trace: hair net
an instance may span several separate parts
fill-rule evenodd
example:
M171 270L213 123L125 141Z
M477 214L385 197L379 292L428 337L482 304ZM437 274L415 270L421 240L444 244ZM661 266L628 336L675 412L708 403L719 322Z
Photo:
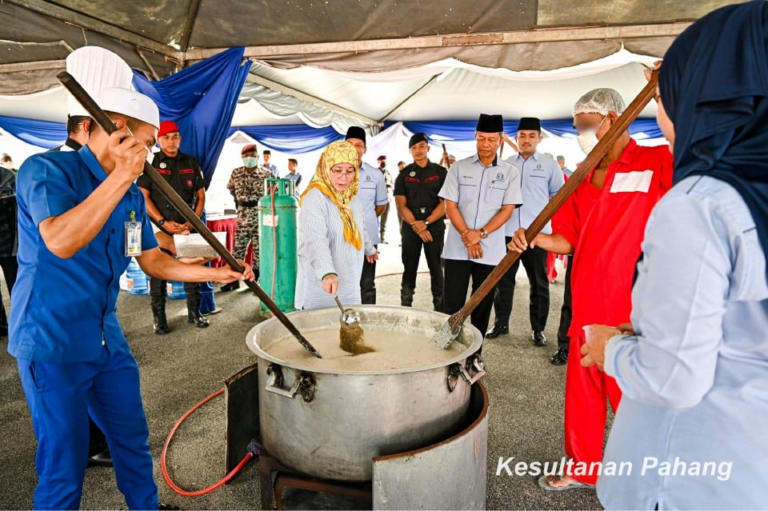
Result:
M576 103L573 108L573 116L584 113L597 113L606 116L610 110L618 114L622 114L626 107L623 98L616 90L607 88L599 88L590 91L583 95Z

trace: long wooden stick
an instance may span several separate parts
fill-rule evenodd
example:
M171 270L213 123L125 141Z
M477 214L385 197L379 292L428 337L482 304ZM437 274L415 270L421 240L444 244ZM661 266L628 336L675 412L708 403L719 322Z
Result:
M224 260L234 271L243 273L245 269L240 264L193 211L149 162L144 163L144 173L179 212ZM108 135L118 130L112 121L75 79L68 72L62 72L56 76L62 84L80 103L94 120ZM286 316L263 290L254 281L245 281L246 285L252 290L274 315L297 339L307 351L317 358L322 358L318 352L290 321Z
M605 156L613 145L636 118L655 95L658 78L658 71L654 71L648 83L622 114L563 186L525 231L526 239L528 243L532 242L573 192ZM512 265L519 259L521 253L510 251L505 256L477 290L460 310L449 318L450 331L455 334L466 319L495 286Z

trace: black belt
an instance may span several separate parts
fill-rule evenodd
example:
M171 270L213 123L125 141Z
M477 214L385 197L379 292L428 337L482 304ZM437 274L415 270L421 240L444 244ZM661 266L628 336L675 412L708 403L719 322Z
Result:
M236 204L240 207L258 207L258 201L241 201Z

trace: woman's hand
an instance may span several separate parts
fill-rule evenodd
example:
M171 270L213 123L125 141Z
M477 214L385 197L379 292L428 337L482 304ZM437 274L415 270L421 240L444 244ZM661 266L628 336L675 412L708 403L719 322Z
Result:
M372 264L373 263L378 260L379 256L379 255L378 251L371 255L367 255L366 258L367 262Z
M581 348L581 353L583 357L580 364L584 367L589 367L593 365L597 365L599 370L604 371L605 349L609 340L614 336L623 334L619 328L602 325L590 325L584 327L587 342Z
M332 294L336 294L338 289L338 276L335 274L329 274L324 277L322 281L322 285L323 289L326 293Z

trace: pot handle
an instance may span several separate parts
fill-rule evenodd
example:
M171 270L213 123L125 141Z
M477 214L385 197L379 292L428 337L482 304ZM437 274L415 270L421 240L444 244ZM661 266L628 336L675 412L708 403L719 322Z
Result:
M467 360L466 368L461 365L461 376L467 384L472 385L482 378L486 373L484 362L480 355L475 355ZM475 372L474 376L471 376L469 372L473 368Z
M470 386L474 384L484 376L486 372L484 362L480 355L475 355L467 359L466 366L457 363L450 366L447 381L449 391L451 392L455 389L459 376ZM474 375L471 375L469 371L474 369Z
M265 390L291 399L300 391L304 400L307 404L313 400L315 383L310 373L301 373L295 380L291 388L287 390L282 388L283 378L281 366L274 364L270 364L267 369L268 379L265 386Z
M282 371L280 366L275 364L270 364L267 370L268 379L265 388L268 392L274 393L289 398L293 398L298 391L300 384L300 380L297 378L291 388L287 390L281 388L283 380Z

